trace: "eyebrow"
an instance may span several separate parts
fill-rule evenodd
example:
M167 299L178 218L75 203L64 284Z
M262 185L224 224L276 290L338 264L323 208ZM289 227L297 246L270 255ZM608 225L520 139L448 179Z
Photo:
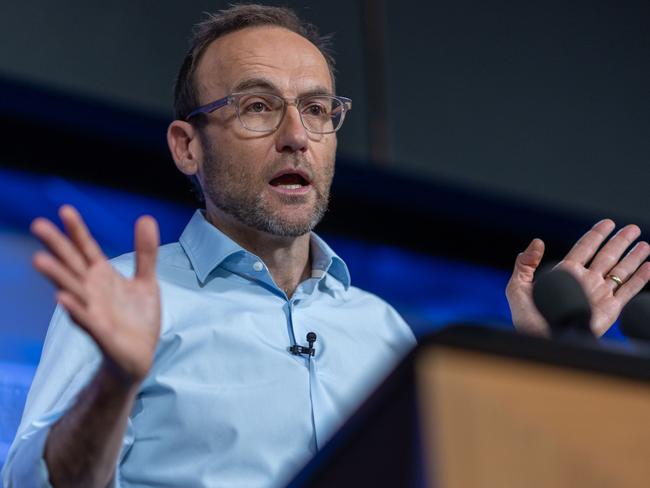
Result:
M232 91L233 93L245 91L250 91L261 90L270 92L274 94L281 95L281 91L277 88L275 84L269 80L264 78L249 78L241 81L234 86ZM298 97L302 98L306 96L323 95L332 95L330 90L323 86L317 86L305 92L300 93Z

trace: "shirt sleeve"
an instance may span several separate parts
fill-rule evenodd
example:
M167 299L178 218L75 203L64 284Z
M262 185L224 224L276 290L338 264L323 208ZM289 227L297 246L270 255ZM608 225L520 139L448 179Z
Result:
M27 397L25 408L16 436L9 451L3 471L4 488L15 488L50 487L49 476L44 459L44 448L51 427L74 403L79 392L91 379L101 360L101 353L90 337L70 320L68 315L61 307L57 307L50 322L40 361Z

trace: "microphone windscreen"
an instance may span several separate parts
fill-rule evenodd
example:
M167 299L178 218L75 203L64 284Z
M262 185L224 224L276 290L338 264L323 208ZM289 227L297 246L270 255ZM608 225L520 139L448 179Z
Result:
M560 269L556 269L549 272L543 273L535 282L533 290L534 301L539 311L548 322L552 332L557 333L569 329L580 329L593 335L590 326L591 308L588 300L580 284L569 272Z
M622 333L629 338L646 340L650 340L650 293L641 293L629 302L624 308L621 314L620 321L620 328Z

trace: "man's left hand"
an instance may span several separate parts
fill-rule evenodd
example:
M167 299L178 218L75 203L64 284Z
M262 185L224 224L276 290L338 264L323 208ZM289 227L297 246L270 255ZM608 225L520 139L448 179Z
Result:
M600 248L615 228L615 224L612 220L606 219L599 222L576 242L571 250L556 267L570 272L580 283L591 304L592 311L591 328L596 336L602 336L615 322L624 306L650 281L650 262L646 261L650 253L650 245L643 241L639 242L624 256L625 251L642 233L637 225L629 225L621 229ZM548 335L549 331L548 325L535 306L532 295L534 278L544 253L544 242L535 238L524 251L519 254L515 262L514 270L506 289L506 294L510 307L514 326L520 331L540 335ZM621 285L613 277L620 279Z

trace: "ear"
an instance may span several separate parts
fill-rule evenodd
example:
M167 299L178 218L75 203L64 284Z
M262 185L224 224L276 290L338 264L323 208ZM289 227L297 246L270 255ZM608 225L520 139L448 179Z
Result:
M169 126L167 132L167 140L170 151L176 165L179 170L186 175L193 175L197 173L202 150L197 129L189 123L181 120L174 120Z

